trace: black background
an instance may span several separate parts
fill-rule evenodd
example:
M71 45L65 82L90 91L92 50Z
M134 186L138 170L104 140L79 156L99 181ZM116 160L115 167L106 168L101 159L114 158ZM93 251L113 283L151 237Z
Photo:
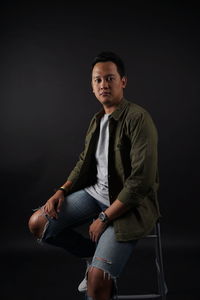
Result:
M200 12L197 6L191 2L143 1L130 3L126 1L89 3L85 2L64 3L60 2L50 3L26 1L27 3L5 1L1 3L0 17L1 21L0 90L1 154L0 158L1 170L1 253L5 291L2 299L15 299L16 295L22 299L70 299L82 299L75 289L84 272L84 266L73 257L57 249L47 249L37 245L28 231L27 222L32 210L44 202L52 195L54 188L64 183L74 165L83 146L84 136L91 117L100 107L91 90L90 64L95 55L104 50L110 50L119 54L125 62L128 76L128 84L124 94L126 98L146 108L151 114L156 124L159 135L159 160L160 182L159 198L161 210L163 216L161 224L165 267L170 299L197 299L198 283L196 275L199 267L199 194L198 171L199 145L198 141L199 89L199 22ZM131 283L130 273L126 276L126 282Z

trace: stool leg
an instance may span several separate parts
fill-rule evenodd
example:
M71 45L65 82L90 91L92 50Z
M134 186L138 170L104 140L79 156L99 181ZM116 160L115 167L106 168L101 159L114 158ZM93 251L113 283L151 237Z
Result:
M166 300L167 288L165 281L164 274L163 262L162 251L161 238L160 229L160 225L158 221L155 228L155 234L157 235L156 242L156 265L157 269L158 285L159 292L162 300Z

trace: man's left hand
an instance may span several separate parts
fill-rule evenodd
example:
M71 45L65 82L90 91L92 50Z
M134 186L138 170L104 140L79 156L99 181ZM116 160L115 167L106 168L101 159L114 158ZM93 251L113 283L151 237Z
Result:
M97 218L90 226L89 228L89 232L90 238L93 242L97 242L100 236L107 226L107 224L103 222L99 219Z

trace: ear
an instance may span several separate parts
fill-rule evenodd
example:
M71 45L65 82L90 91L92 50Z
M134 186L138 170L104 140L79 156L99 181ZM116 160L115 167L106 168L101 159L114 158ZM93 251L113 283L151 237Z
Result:
M122 78L122 88L125 88L127 84L127 78L128 77L124 76Z
M93 94L94 93L93 84L91 80L91 86Z

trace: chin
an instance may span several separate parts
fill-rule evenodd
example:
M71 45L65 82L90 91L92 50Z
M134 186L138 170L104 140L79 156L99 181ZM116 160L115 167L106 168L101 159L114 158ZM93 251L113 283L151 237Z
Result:
M112 105L112 101L110 99L104 98L105 99L100 99L100 102L105 105Z

